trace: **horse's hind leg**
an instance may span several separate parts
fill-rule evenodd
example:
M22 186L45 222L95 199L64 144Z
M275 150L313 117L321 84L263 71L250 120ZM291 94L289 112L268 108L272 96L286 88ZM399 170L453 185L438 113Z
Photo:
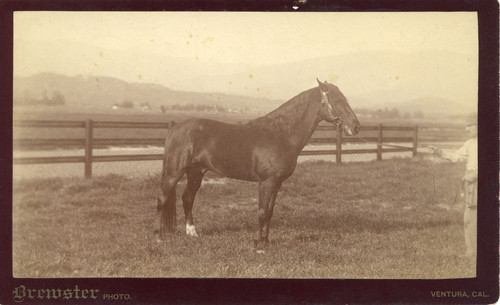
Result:
M276 197L282 182L279 178L272 177L268 179L259 183L259 198L258 221L258 226L257 237L254 241L254 243L258 253L264 253L264 247L268 245L269 239L268 240L269 232L269 226L272 216Z
M204 174L200 167L196 164L192 164L186 171L187 179L187 184L183 193L182 197L185 216L186 226L186 234L192 236L198 237L195 227L193 219L192 210L193 205L196 194L200 187Z
M167 232L174 232L176 225L176 185L186 170L181 169L179 170L171 170L168 168L164 168L161 179L160 192L158 196L157 203L157 211L159 214L159 222L160 226L159 230L161 239L164 239Z

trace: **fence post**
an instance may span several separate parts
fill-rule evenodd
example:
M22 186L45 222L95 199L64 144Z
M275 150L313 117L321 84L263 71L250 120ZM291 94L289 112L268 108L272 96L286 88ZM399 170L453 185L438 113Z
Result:
M378 141L377 148L377 161L381 161L382 159L382 146L381 144L383 140L383 128L382 124L379 124L378 127L378 138L377 143Z
M418 124L414 126L413 139L413 156L414 158L417 154L418 138L418 130L419 126Z
M342 145L342 130L341 125L337 125L336 145L336 163L339 164L341 163Z
M87 119L85 125L85 161L84 168L85 166L84 172L85 178L91 178L92 174L92 162L93 140L93 120Z

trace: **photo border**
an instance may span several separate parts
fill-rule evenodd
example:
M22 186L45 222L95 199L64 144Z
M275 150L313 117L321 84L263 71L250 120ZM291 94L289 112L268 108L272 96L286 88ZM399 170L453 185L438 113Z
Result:
M13 290L20 285L32 288L79 288L98 289L103 294L129 295L131 300L58 300L57 304L101 304L105 303L130 304L279 304L394 303L452 303L491 304L498 300L499 251L498 237L499 152L498 141L499 137L498 76L499 58L498 31L498 2L492 0L388 1L384 0L280 1L239 1L235 3L228 1L178 1L171 3L164 1L112 1L108 0L58 1L25 1L5 0L0 3L0 83L1 89L0 96L3 103L1 136L9 145L1 145L2 168L0 181L4 200L0 206L0 230L1 304L16 304L12 297ZM12 278L12 104L13 12L18 11L52 11L267 11L290 12L350 12L354 11L373 12L418 11L474 11L478 13L479 45L478 110L479 120L479 184L477 277L468 279L413 280L343 279L217 279L192 278L188 279L130 278L82 278L38 279ZM490 296L480 299L434 298L431 291L482 291ZM47 299L34 302L25 299L26 304L55 303Z

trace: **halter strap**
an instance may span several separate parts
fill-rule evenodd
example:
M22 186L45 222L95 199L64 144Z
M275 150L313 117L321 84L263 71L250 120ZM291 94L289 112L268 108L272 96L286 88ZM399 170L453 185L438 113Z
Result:
M335 112L328 99L327 92L325 92L320 89L321 95L321 103L328 106L329 114L338 122L335 124L340 125L342 122L342 120L339 115Z

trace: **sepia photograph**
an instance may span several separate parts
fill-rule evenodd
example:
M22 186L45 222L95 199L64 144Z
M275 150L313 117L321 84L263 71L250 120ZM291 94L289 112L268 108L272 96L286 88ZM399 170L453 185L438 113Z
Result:
M170 291L184 283L198 283L201 295L214 293L208 288L234 286L239 293L250 280L257 291L261 286L290 283L305 290L317 280L339 290L316 300L322 304L348 302L349 281L366 288L376 299L362 298L357 300L383 301L382 283L405 283L402 292L425 283L419 293L387 292L390 302L420 298L430 302L487 303L498 298L498 285L479 285L483 257L496 257L490 266L498 272L498 82L494 100L484 100L481 14L474 10L408 11L358 11L305 10L308 1L297 1L286 11L260 11L12 10L11 202L10 218L11 238L8 302L144 303L149 291L166 283L164 292L155 292L151 304L191 304L197 298ZM478 148L479 136L493 149L493 183L486 183L485 149ZM280 291L272 303L315 303ZM212 303L239 303L234 290L228 296L205 299ZM490 126L497 126L488 136L481 127L488 111ZM485 225L481 215L494 214L493 221ZM256 296L246 298L246 302L267 303ZM487 254L481 245L493 239ZM494 69L498 80L498 57Z

